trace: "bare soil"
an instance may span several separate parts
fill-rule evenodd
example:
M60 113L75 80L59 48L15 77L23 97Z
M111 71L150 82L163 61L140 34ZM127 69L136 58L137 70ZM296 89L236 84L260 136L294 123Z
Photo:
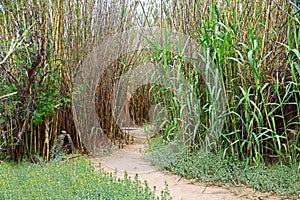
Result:
M126 146L122 149L115 149L105 155L94 157L92 161L97 170L100 166L108 172L117 172L117 177L123 178L125 170L132 179L137 173L141 182L147 181L151 188L156 187L156 193L158 197L165 186L166 182L171 195L174 199L195 200L224 200L247 199L273 199L271 200L284 199L279 197L266 194L260 192L256 192L251 189L243 187L237 187L213 185L208 185L200 182L192 183L188 180L181 178L176 175L168 173L169 172L160 171L158 167L153 165L145 160L143 158L145 147L146 149L147 141L145 135L142 129L137 129L130 132L134 139L132 144Z

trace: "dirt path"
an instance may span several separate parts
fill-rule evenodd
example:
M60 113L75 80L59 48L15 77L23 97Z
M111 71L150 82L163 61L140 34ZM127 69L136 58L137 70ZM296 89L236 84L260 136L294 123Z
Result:
M113 150L110 155L93 158L93 163L96 168L100 164L107 172L115 172L117 169L117 175L119 178L123 178L125 171L133 178L137 173L142 183L146 180L151 188L156 187L156 192L158 196L165 187L165 182L167 183L171 195L174 199L195 200L224 200L247 199L282 199L274 196L270 197L265 194L257 192L255 193L253 190L245 188L206 185L202 183L197 183L191 184L188 180L182 179L175 175L160 171L157 167L148 162L143 159L143 154L147 142L143 130L138 129L130 132L130 134L135 138L134 143L126 146L122 149Z

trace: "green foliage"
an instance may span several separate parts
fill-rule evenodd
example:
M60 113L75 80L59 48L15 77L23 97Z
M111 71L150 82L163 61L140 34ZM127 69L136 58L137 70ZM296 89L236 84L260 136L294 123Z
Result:
M300 40L299 35L299 15L285 15L280 19L270 22L270 15L266 15L265 10L272 13L285 11L285 13L294 12L288 4L281 7L265 4L262 0L261 4L253 5L236 1L221 1L217 3L207 3L207 12L202 14L202 20L190 35L197 40L203 51L203 56L208 54L217 67L220 73L218 77L224 85L226 96L227 110L224 127L215 145L215 152L222 151L225 155L236 156L248 164L253 163L261 164L278 162L287 163L294 163L300 160L299 141L300 120L299 103L300 94L299 89L299 65L300 61L299 46ZM180 79L171 80L176 84L171 84L176 94L171 98L166 94L165 98L172 103L162 104L170 117L166 121L162 139L171 143L183 135L186 144L196 152L202 145L210 129L214 127L212 116L218 112L218 108L214 107L213 102L221 99L212 99L211 91L208 85L198 84L202 81L198 78L207 74L198 74L189 68L187 60L179 59L179 64L175 62L180 55L175 56L171 45L163 47L153 43L155 51L153 55L154 59L163 66L167 74L174 68L178 74L183 74L190 84L189 88L180 83ZM181 95L189 94L188 98L183 100ZM164 39L168 39L168 35L164 35ZM168 75L160 74L168 79Z
M281 165L277 164L272 166L254 165L256 164L249 165L235 157L226 157L221 153L213 154L215 153L205 153L197 152L191 153L186 149L178 149L175 151L169 146L164 146L159 142L150 142L150 151L147 155L147 159L158 165L163 169L177 174L188 179L192 182L196 181L200 181L205 183L222 184L238 186L245 186L253 188L260 191L271 193L275 193L279 195L300 198L300 190L299 192L300 184L299 163L294 163L290 165Z
M59 90L61 83L60 71L59 69L56 69L52 70L47 72L47 73L51 74L44 82L37 96L36 105L32 119L33 124L39 124L43 122L47 117L51 117L57 113L57 108L62 107L60 106L65 106L71 101L67 98L63 98L60 94Z
M41 165L37 164L35 165L27 163L23 163L18 165L8 163L0 164L0 198L3 199L125 199L134 199L138 200L143 199L147 200L156 199L171 199L168 195L168 193L166 189L160 198L156 197L153 192L146 183L144 184L140 182L137 176L132 180L127 174L121 179L116 178L113 174L109 174L101 170L99 173L94 171L93 165L85 160L81 159L71 161L55 163L50 163Z
M62 56L57 53L58 49L57 41L58 39L52 32L54 28L49 26L49 19L45 13L46 4L41 2L13 1L4 1L4 11L0 13L0 23L4 25L1 26L0 37L3 41L0 51L0 97L6 97L0 99L1 125L5 136L0 138L5 144L5 149L8 157L18 161L22 160L26 153L31 158L31 153L44 154L50 151L51 138L54 139L57 132L57 114L60 108L69 104L70 99L62 96L61 92L62 84L62 73L66 72L63 66ZM39 144L44 139L48 140L50 137L50 141L46 141L46 148ZM52 13L52 17L51 21L53 22L56 15ZM42 130L48 126L50 130ZM61 53L66 55L62 49ZM40 134L33 134L38 131Z

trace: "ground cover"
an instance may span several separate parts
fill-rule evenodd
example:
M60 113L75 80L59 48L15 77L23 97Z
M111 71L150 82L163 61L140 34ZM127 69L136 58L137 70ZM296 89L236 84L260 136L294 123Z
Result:
M129 178L125 173L124 179L118 179L111 173L107 173L102 170L95 172L91 163L83 159L74 160L63 162L54 162L46 164L40 164L20 163L22 164L2 163L0 166L0 199L24 199L28 200L33 199L131 199L139 199L170 199L166 190L160 198L154 196L154 192L145 184L140 182L136 176L134 179Z
M150 146L149 152L147 155L147 159L156 164L162 169L169 171L194 182L198 182L218 184L234 186L244 186L254 188L252 189L271 194L281 195L290 198L300 198L300 182L299 163L290 164L290 165L277 164L268 166L255 164L250 165L232 157L227 157L219 153L215 154L211 153L202 154L199 152L191 154L182 149L176 151L168 146L164 146L159 142L153 140Z

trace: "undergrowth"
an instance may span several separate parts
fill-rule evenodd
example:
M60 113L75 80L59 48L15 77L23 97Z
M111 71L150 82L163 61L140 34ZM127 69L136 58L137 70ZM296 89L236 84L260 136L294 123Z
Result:
M130 200L134 199L138 200L143 199L147 200L154 199L170 199L168 191L164 190L161 195L161 197L156 197L154 193L146 183L141 183L137 176L133 179L126 174L123 179L116 178L114 174L105 172L101 170L99 173L94 171L93 167L90 163L83 159L78 159L66 162L53 162L45 164L32 164L24 162L20 164L4 163L0 164L0 199L75 199L126 199Z
M291 197L300 198L300 163L295 163L288 165L283 165L277 164L268 166L264 165L252 164L250 165L241 161L237 158L223 155L222 153L201 153L200 151L191 153L186 149L182 148L177 148L171 145L164 145L160 140L152 140L146 158L164 170L166 170L188 179L192 182L199 181L210 184L210 183L234 186L243 186L250 187L256 190L272 194Z

